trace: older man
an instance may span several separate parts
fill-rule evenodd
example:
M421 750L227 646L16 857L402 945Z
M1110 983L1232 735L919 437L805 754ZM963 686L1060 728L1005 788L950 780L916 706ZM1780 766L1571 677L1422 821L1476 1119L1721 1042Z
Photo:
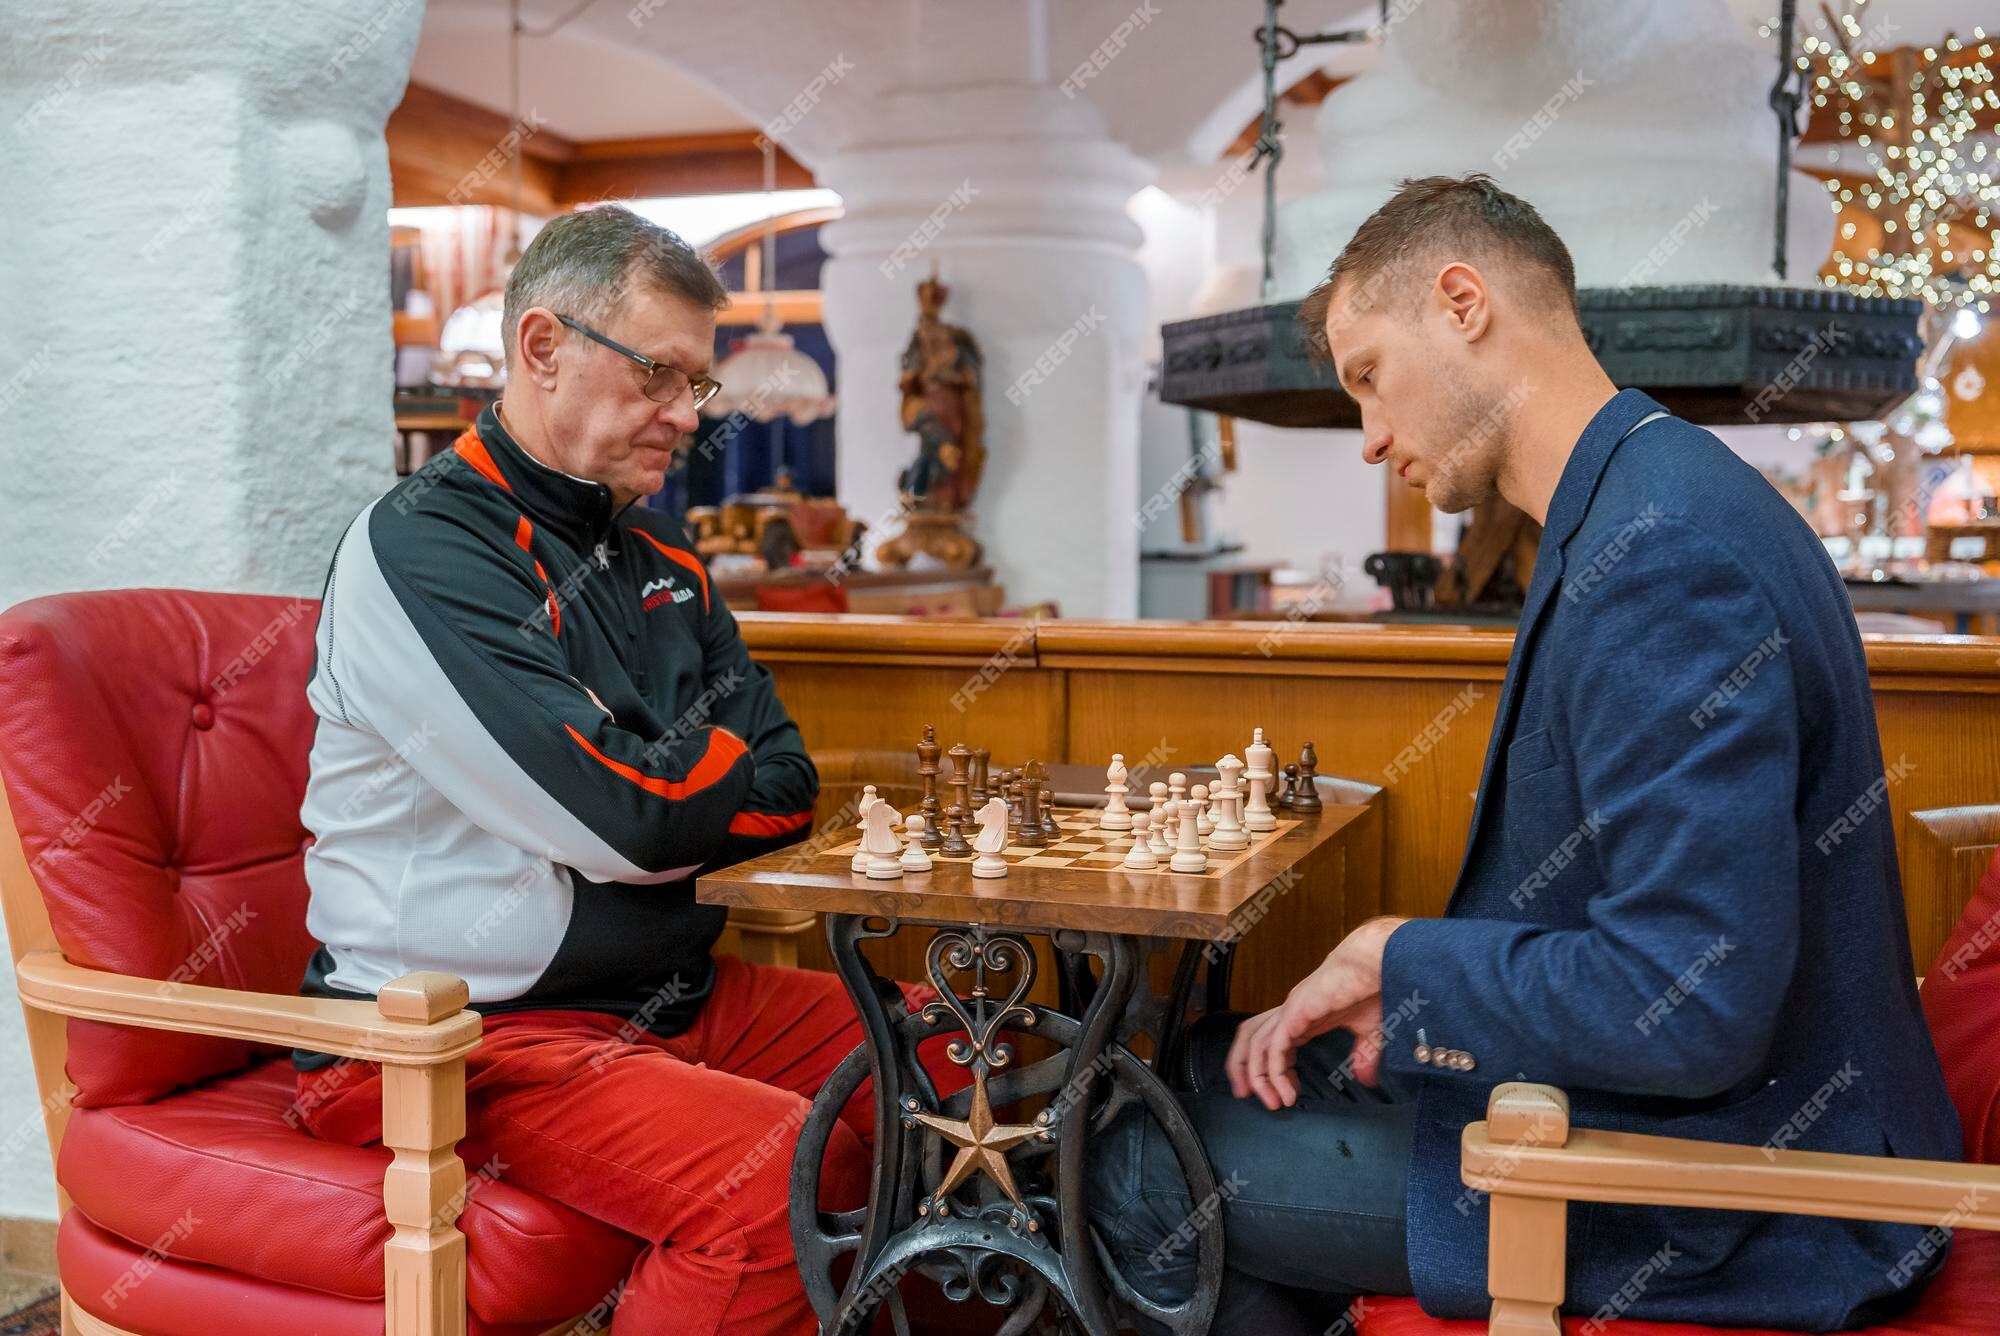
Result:
M622 1294L617 1332L731 1336L812 1330L789 1243L787 1170L807 1099L859 1040L858 1023L834 976L710 959L725 911L694 902L694 875L801 838L809 824L818 781L795 728L679 526L633 502L658 489L709 395L715 312L728 298L710 267L679 238L620 207L599 207L553 220L526 250L505 293L506 393L448 453L364 509L337 545L325 589L310 702L319 717L302 817L317 838L308 855L309 928L319 942L303 987L310 995L365 998L408 970L435 970L465 977L487 1030L467 1069L468 1130L515 1182L649 1241ZM300 1109L317 1135L358 1145L380 1137L378 1074L302 1053ZM871 1109L859 1101L827 1151L828 1190L858 1201Z

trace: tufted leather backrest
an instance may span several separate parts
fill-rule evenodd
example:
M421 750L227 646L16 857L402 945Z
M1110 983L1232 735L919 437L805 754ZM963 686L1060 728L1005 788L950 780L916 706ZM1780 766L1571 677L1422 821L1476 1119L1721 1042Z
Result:
M304 599L142 589L67 594L31 600L0 614L0 769L26 854L63 955L78 965L160 980L295 994L309 953L300 809L315 723L304 692L311 669L318 602ZM180 1086L244 1066L253 1051L247 1043L71 1020L67 1070L82 1106L145 1102Z
M1921 988L1922 1002L1951 1095L1961 1117L1967 1160L1987 1164L2000 1163L2000 848Z

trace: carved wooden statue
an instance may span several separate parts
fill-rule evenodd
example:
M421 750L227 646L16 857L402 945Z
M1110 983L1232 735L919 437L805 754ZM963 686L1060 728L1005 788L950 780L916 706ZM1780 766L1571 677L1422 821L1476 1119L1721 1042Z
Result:
M982 549L965 530L985 460L982 388L983 358L970 332L942 320L940 313L950 291L933 276L918 285L920 318L903 355L899 385L902 395L902 423L918 437L918 457L898 478L908 514L904 531L877 549L877 558L883 565L900 567L921 551L958 570L976 563Z

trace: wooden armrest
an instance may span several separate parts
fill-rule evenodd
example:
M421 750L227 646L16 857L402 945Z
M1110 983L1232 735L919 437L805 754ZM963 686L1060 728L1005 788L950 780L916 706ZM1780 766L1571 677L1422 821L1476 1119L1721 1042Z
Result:
M417 972L385 985L376 1003L258 993L129 976L75 966L53 951L26 952L16 965L17 990L24 1005L55 1014L113 1023L275 1044L370 1061L429 1067L462 1058L478 1046L482 1018L464 1009L468 994L464 981L438 973Z
M1947 1216L1967 1228L2000 1229L2000 1166L1953 1163L1756 1147L1647 1135L1573 1129L1563 1145L1508 1141L1491 1135L1488 1121L1469 1123L1462 1135L1462 1179L1469 1187L1513 1197L1741 1210L1934 1225Z
M1580 1201L1741 1210L2000 1230L2000 1167L1782 1149L1570 1128L1567 1096L1553 1087L1505 1082L1492 1091L1487 1119L1467 1125L1461 1136L1461 1176L1467 1187L1489 1193L1488 1336L1560 1336L1559 1306L1566 1292L1566 1203Z

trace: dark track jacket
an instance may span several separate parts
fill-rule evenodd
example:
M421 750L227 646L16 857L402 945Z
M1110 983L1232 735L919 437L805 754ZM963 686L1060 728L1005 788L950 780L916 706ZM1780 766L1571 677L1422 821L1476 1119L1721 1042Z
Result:
M319 943L303 983L309 995L365 997L409 970L439 970L466 978L474 1009L584 1008L635 1016L657 1033L676 1034L691 1024L713 981L709 955L726 911L693 902L693 876L800 839L808 828L818 780L799 735L677 523L641 507L615 512L609 488L541 465L511 440L490 406L453 447L364 509L337 545L324 592L308 698L318 718L302 821L316 838L307 855L308 928Z

